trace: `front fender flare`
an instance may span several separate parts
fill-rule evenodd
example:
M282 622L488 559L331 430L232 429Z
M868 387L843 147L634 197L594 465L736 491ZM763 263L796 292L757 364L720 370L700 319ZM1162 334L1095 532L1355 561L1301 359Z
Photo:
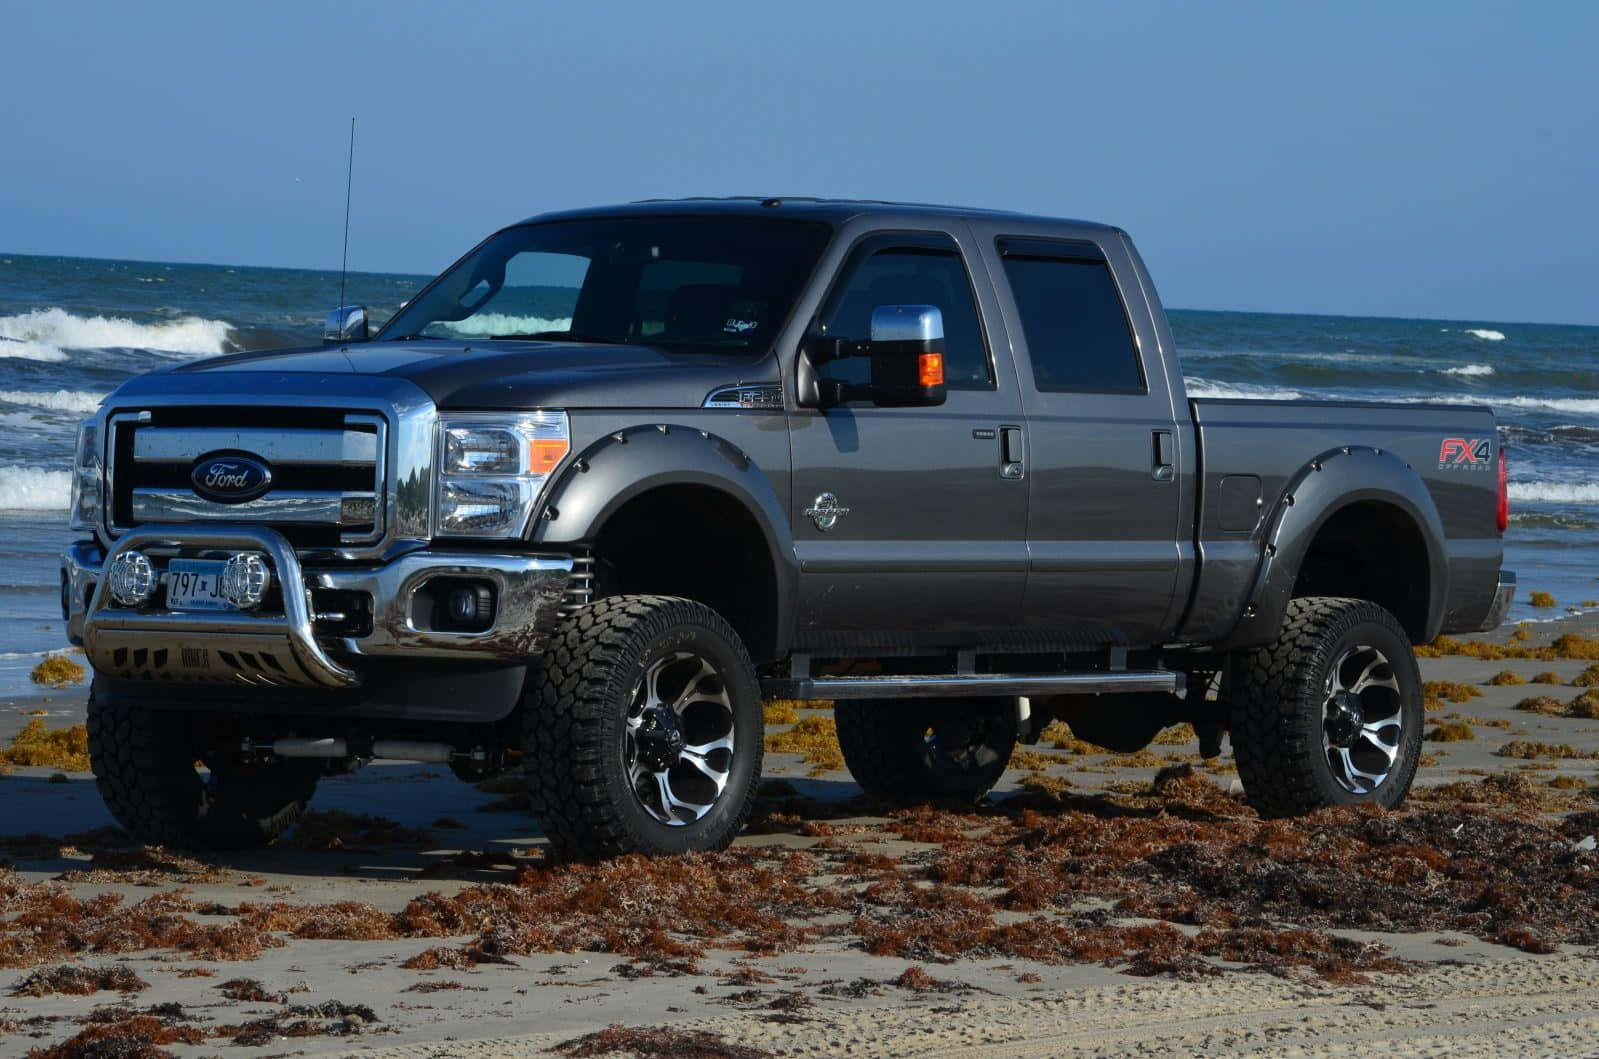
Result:
M1280 497L1266 533L1259 566L1240 621L1224 646L1228 648L1263 645L1277 639L1304 559L1320 528L1337 512L1355 503L1376 501L1397 508L1413 521L1422 536L1427 556L1428 599L1422 643L1435 639L1442 624L1448 581L1444 530L1440 516L1422 477L1397 454L1376 448L1351 446L1332 449L1306 464L1289 482Z
M767 475L741 448L721 436L697 428L666 424L630 428L605 435L570 462L546 495L527 537L535 545L573 545L592 541L609 519L629 501L654 489L669 486L694 485L720 490L741 504L759 527L771 558L776 582L776 628L779 652L785 654L792 637L792 621L798 573L796 554L783 503Z

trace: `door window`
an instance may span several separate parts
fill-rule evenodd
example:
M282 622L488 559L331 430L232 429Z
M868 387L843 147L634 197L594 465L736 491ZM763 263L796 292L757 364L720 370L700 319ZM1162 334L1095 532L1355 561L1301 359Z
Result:
M960 255L951 241L947 249L939 246L882 246L857 252L822 316L822 330L826 335L859 341L870 338L870 319L875 308L886 305L930 305L939 308L943 318L946 349L944 359L946 388L954 390L993 390L993 374L969 277ZM870 367L866 358L851 358L826 364L822 373L826 378L853 384L867 383Z
M1106 261L1041 256L1004 250L1004 267L1021 322L1037 390L1047 392L1086 392L1140 394L1147 392L1137 351L1118 290Z

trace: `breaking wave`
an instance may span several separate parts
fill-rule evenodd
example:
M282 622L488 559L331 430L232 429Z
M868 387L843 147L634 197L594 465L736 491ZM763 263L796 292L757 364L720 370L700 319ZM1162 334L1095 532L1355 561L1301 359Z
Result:
M0 467L0 510L25 510L36 511L65 510L70 506L71 472L33 467Z
M1512 482L1507 486L1511 500L1534 502L1588 504L1599 503L1599 485L1555 482L1532 481L1528 482Z
M461 336L483 336L507 334L529 334L547 331L564 331L571 328L571 317L559 318L525 317L506 314L488 313L478 315L459 321L438 324Z
M1297 390L1243 383L1222 383L1198 377L1190 377L1185 380L1188 397L1272 400L1293 400L1302 399L1307 395Z
M45 344L0 336L0 358L20 359L47 362L57 362L67 360L66 354L60 350Z
M49 360L65 359L64 349L130 348L189 355L214 355L225 352L232 325L225 321L188 316L145 324L125 317L79 316L57 307L0 317L0 338L12 339L41 353L30 359ZM0 342L0 355L19 355L7 353L13 342Z
M103 395L85 391L59 390L51 392L0 390L0 403L76 413L93 413L98 407Z
M1491 376L1496 374L1496 370L1492 365L1476 364L1468 364L1466 365L1442 369L1442 374L1471 377L1482 376Z
M1503 332L1491 329L1465 329L1464 333L1468 334L1480 339L1488 341L1501 341L1505 340L1506 336Z

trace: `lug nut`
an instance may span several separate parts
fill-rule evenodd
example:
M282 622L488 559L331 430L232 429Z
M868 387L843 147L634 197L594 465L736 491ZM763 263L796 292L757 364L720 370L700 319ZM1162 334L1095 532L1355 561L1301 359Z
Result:
M145 555L134 549L117 555L111 562L108 577L109 590L115 602L125 607L137 607L148 603L154 594L157 581L153 566Z

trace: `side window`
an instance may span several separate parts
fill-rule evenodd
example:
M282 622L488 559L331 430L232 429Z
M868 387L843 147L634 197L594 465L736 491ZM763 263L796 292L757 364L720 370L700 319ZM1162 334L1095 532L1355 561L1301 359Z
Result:
M973 390L994 389L993 376L969 277L957 250L916 247L889 247L863 250L846 266L845 279L835 291L821 319L824 332L830 335L857 340L869 338L871 313L877 306L911 304L938 306L942 314L945 332L945 376L947 388ZM823 369L826 377L855 384L866 383L870 365L862 358L831 362Z
M1019 313L1038 391L1056 392L1147 393L1136 348L1120 295L1106 261L1037 256L1002 249L1005 272Z

